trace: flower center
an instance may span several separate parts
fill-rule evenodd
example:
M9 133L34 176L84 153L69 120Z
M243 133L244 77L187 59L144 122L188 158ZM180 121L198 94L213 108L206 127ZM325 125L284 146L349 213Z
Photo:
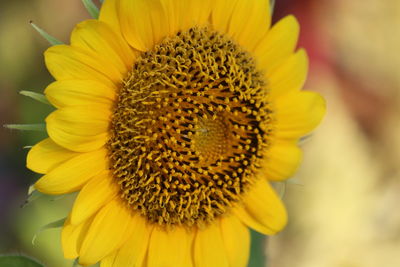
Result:
M192 140L192 150L197 152L199 155L199 160L201 160L204 165L211 164L217 161L221 158L226 154L227 146L227 137L229 133L225 124L222 119L205 119L201 118L198 122L195 127L194 131L195 133Z
M268 146L269 124L271 113L266 97L265 84L261 74L257 71L251 56L228 38L207 28L193 28L168 38L149 51L141 54L123 83L112 119L110 140L107 145L110 158L110 167L121 188L121 196L135 210L144 216L148 221L162 225L202 225L208 223L229 210L232 205L241 200L242 195L254 180L266 147Z

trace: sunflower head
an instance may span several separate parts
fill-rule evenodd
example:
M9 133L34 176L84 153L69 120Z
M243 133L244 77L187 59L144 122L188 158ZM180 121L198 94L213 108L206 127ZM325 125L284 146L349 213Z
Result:
M111 169L121 186L121 195L133 209L145 216L148 221L168 225L203 225L214 220L218 216L223 214L241 198L241 194L246 190L256 175L263 152L267 147L269 129L263 126L268 125L271 111L266 97L267 90L261 73L257 71L254 61L250 55L228 38L208 28L192 28L165 39L148 52L140 55L121 86L111 121L111 137L107 145L110 155Z
M298 22L290 15L270 28L270 9L268 0L201 1L197 0L105 0L98 20L89 20L77 25L71 36L71 44L53 46L44 53L47 67L56 80L45 91L47 99L58 109L46 118L48 138L34 146L28 155L28 167L45 175L35 183L36 189L47 194L61 194L80 191L62 230L63 251L67 258L79 258L80 263L87 265L100 261L103 266L246 266L250 241L248 227L265 234L273 234L281 230L286 222L286 211L269 182L284 180L295 172L302 156L296 142L318 124L324 113L324 102L318 94L300 90L307 74L307 58L304 50L295 51L298 32Z

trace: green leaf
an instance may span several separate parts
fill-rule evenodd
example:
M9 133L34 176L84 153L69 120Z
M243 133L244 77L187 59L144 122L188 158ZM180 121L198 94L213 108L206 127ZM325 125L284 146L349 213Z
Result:
M34 245L36 239L39 234L46 230L57 228L59 228L63 226L66 219L67 218L64 218L60 219L45 225L40 228L33 237L32 240L32 244Z
M39 102L49 105L51 105L47 99L43 94L30 91L20 91L19 93L22 95L29 97Z
M32 259L25 256L20 256L14 255L16 256L8 255L3 255L1 256L0 257L0 266L3 267L44 267L44 265L40 264Z
M83 3L88 12L94 19L98 19L99 15L99 11L98 7L94 4L92 0L82 0Z
M31 26L45 39L52 45L59 45L63 44L63 43L54 37L50 35L31 21L30 22Z
M46 125L44 124L8 124L4 125L5 128L17 130L26 131L46 131Z

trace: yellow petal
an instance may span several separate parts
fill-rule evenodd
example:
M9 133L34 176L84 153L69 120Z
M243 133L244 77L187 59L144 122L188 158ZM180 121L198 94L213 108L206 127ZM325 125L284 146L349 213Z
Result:
M268 73L278 66L288 57L292 54L297 44L299 33L299 25L295 17L290 15L281 20L273 26L266 36L263 38L255 50L255 57L257 60L257 64L260 68Z
M93 218L87 220L78 225L72 225L70 222L70 218L68 217L62 229L61 236L61 240L64 256L65 258L70 259L78 258L79 254L78 253L80 249L83 240L92 222Z
M104 258L104 257L120 248L120 247L131 233L132 231L132 217L130 211L121 199L116 198L100 210L98 214L96 215L82 244L80 251L79 263L83 265L92 265Z
M302 91L298 92L292 92L281 97L275 101L275 110L274 110L276 118L276 137L283 139L292 139L299 138L311 132L320 122L325 114L326 108L325 100L318 93L307 91Z
M297 170L301 162L302 158L302 151L295 142L281 142L277 141L270 147L267 153L267 158L264 167L266 178L273 181L279 181L290 178Z
M257 45L265 36L269 29L271 21L269 1L267 0L257 0L253 1L243 0L223 0L219 1L214 1L212 12L212 23L214 28L218 31L224 34L226 33L247 50L247 51L252 52Z
M163 6L159 0L121 0L118 2L119 6L118 12L121 24L121 29L124 36L128 43L133 47L141 51L146 51L152 49L160 40L168 35L169 31L169 25Z
M270 93L272 98L280 96L288 92L293 91L297 91L301 89L305 83L308 71L308 58L306 53L302 48L298 52L290 56L278 67L268 75L268 86L271 90Z
M101 260L100 265L100 267L117 267L117 265L115 265L115 261L118 250L110 254ZM135 265L123 265L126 266L137 266ZM138 266L140 266L139 264ZM121 267L123 267L122 265Z
M101 6L99 17L99 20L106 23L112 28L114 32L119 34L121 33L120 24L117 12L117 4L118 0L105 0Z
M55 107L59 108L63 107L80 106L89 106L93 104L103 104L107 106L112 106L113 102L116 97L116 92L117 88L113 88L101 83L96 81L84 80L65 80L63 81L57 81L50 84L45 90L45 94L47 98Z
M285 208L277 195L269 183L265 179L260 179L247 194L244 200L244 206L239 206L234 209L234 213L238 216L241 221L253 229L259 232L267 235L271 235L276 233L283 229L287 222L287 214Z
M78 24L73 31L71 37L71 46L81 48L95 53L97 57L109 62L115 66L120 71L121 75L125 75L128 70L132 67L134 59L134 54L124 39L118 34L113 31L107 24L97 20L87 20Z
M120 72L108 62L101 59L95 53L79 48L66 45L56 45L58 46L53 46L46 50L45 54L45 60L47 68L52 75L57 80L69 80L73 79L92 80L99 81L112 87L116 84L119 84L123 78Z
M198 230L195 238L194 251L194 266L199 267L228 267L229 263L223 239L222 238L220 226L217 222L209 225L204 229Z
M142 266L146 266L144 261L148 250L148 246L149 240L154 226L149 225L139 214L133 216L130 223L132 224L132 233L118 251L114 252L114 259L110 258L106 259L105 267L118 267L135 266L139 267ZM101 267L103 267L103 259ZM109 256L112 257L112 255Z
M219 0L213 2L211 18L211 21L214 28L221 33L228 33L230 29L229 30L229 26L232 14L239 0Z
M113 199L117 195L118 191L118 183L111 175L108 171L104 171L87 182L79 193L74 203L71 213L71 223L75 225L80 223L85 220L96 212L107 203Z
M212 4L213 0L193 0L189 1L183 0L179 0L175 2L181 6L177 8L180 12L179 19L180 17L180 24L182 31L192 27L197 26L204 26L208 24L211 13Z
M166 24L169 26L165 28L167 31L167 35L171 36L175 34L180 30L181 30L180 23L180 16L177 14L180 14L178 7L186 4L190 1L186 1L181 4L179 0L160 0L161 4L165 14Z
M104 149L100 150L81 154L59 165L40 178L35 184L35 188L41 192L53 195L70 193L78 190L91 178L108 168L108 162L106 158L107 154L107 150Z
M50 114L46 119L47 127L47 131L50 137L58 144L73 151L82 152L89 152L100 148L108 141L108 130L111 113L110 107L99 105L92 105L90 106L80 106L68 107L57 110Z
M220 220L222 236L225 248L228 258L230 267L243 267L247 266L250 250L250 233L248 229L239 219L234 216L225 217Z
M197 26L203 26L209 24L209 18L211 10L211 0L193 0L189 1L183 0L160 0L162 6L165 14L166 21L165 23L170 26L163 29L165 30L168 29L167 35L171 36L174 35L179 31L183 31L187 30L192 27Z
M271 21L270 11L269 0L255 0L251 1L247 0L238 0L233 11L230 21L228 33L230 35L242 46L249 52L253 52L255 48L265 36L269 29Z
M31 148L27 156L27 168L38 173L44 174L51 170L63 162L70 159L80 153L73 152L57 145L56 143L49 138L47 138L37 144Z
M155 227L151 235L149 246L148 262L147 267L159 267L163 266L170 267L168 266L181 267L187 267L186 263L188 260L186 259L191 259L192 247L192 234L188 230L183 227L176 227L172 229L166 231L166 230Z

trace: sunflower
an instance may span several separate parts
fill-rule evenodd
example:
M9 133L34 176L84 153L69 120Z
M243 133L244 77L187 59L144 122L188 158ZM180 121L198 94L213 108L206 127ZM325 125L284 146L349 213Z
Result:
M62 229L62 246L66 258L79 258L79 263L86 266L101 261L101 266L147 266L151 267L186 266L222 267L227 266L247 266L250 242L249 227L266 235L275 234L285 226L287 219L285 208L271 186L269 181L281 181L293 175L299 164L302 154L297 141L315 128L324 115L325 105L321 95L300 90L305 82L308 66L307 56L303 49L295 50L300 28L294 16L287 16L271 27L269 0L106 0L101 8L99 18L82 22L72 32L70 45L54 45L45 52L45 62L55 81L46 88L45 96L57 109L46 118L48 138L35 145L27 156L27 168L44 175L33 186L42 193L53 195L66 194L79 191L71 211Z

